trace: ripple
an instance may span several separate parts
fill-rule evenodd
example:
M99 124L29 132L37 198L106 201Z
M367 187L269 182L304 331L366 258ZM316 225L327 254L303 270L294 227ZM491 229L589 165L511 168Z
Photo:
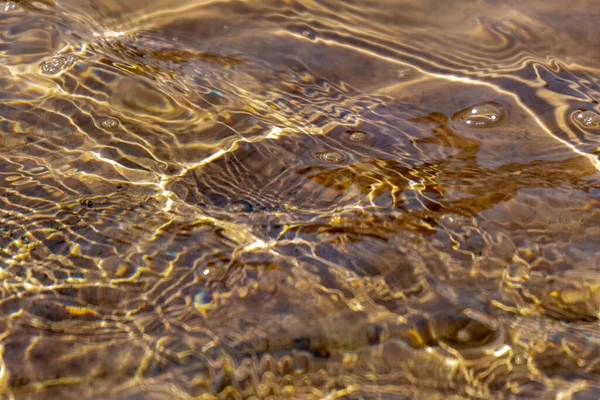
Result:
M484 129L497 126L504 118L505 114L502 107L499 103L491 102L486 102L473 105L452 115L452 120L457 122L462 126L479 129Z
M550 389L567 387L561 374L583 384L597 373L598 333L580 323L597 317L600 278L590 278L596 257L598 179L586 159L573 154L548 136L531 117L537 117L554 132L568 126L597 149L597 111L588 100L597 98L598 79L569 74L561 65L535 69L552 55L573 52L545 47L549 36L535 25L550 13L538 13L535 23L499 12L487 20L464 4L431 16L432 1L399 8L397 2L319 2L318 9L307 2L257 2L248 7L231 2L182 1L178 10L165 1L151 14L142 0L119 13L118 1L13 1L23 12L4 13L0 115L1 189L0 242L3 285L0 307L5 317L1 359L13 397L61 398L86 393L93 398L132 397L142 391L151 397L275 397L320 398L348 392L355 398L394 397L432 398L450 393L459 397L549 397L526 379L547 382ZM90 4L100 22L76 11L61 16L62 6ZM581 271L586 281L563 284L563 271ZM232 57L202 52L207 47L231 51ZM294 35L285 34L290 20L294 20ZM565 7L576 17L580 7ZM567 66L577 71L578 59ZM543 89L538 77L551 85Z
M594 129L600 129L600 115L593 111L587 110L583 111L579 111L574 113L572 117L578 124L585 128Z

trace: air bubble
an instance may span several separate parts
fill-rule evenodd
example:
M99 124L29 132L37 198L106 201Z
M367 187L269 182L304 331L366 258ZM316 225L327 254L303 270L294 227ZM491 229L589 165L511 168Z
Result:
M211 292L200 290L193 298L193 304L195 308L199 311L204 314L208 310L216 307L217 298Z
M504 118L504 113L500 104L493 102L487 102L474 105L468 108L456 113L452 116L452 120L456 121L471 128L483 129L495 126Z
M439 222L446 227L450 229L460 229L469 222L468 221L467 218L456 214L445 214L439 217Z
M516 365L522 365L526 363L526 359L521 355L519 354L515 356L514 360Z
M350 141L359 142L363 141L367 138L367 134L365 132L359 131L348 131Z
M211 263L207 265L199 265L197 269L200 276L203 280L210 281L218 281L223 279L226 277L228 270L228 265L220 262L214 262L216 263ZM202 260L198 260L198 262L202 262Z
M316 33L312 31L308 30L304 30L303 32L302 30L302 36L303 36L313 41L317 40L318 37Z
M430 323L430 327L434 337L441 343L456 350L464 357L470 359L479 358L502 347L504 343L504 330L500 327L490 327L479 321L460 314L456 315L440 315L433 317Z
M119 123L118 120L117 120L113 118L107 118L103 120L102 119L101 126L104 128L108 129L112 129L117 127Z
M331 164L338 164L343 162L346 158L342 153L332 151L328 151L328 152L319 153L318 155L319 159L320 159L325 162Z
M237 200L239 201L234 201L232 202L225 208L227 212L236 213L252 212L253 211L253 207L249 202L241 200Z
M573 119L579 124L585 128L592 129L600 129L600 115L593 111L587 110L583 110L577 112L573 114Z
M62 56L57 56L49 60L45 61L41 64L39 68L41 73L47 75L55 75L67 69L75 64L77 60L78 60L76 56L70 55L60 55Z
M398 78L402 79L406 78L411 74L411 70L408 68L400 68L398 71Z
M468 329L463 328L463 329L458 330L456 334L456 338L459 342L463 343L467 343L472 338L472 334L470 333Z
M214 300L212 293L203 291L201 289L194 297L194 303L197 305L206 305L212 303Z

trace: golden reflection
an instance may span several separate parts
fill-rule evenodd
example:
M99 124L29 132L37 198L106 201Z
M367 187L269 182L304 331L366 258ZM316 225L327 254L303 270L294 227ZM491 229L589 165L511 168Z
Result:
M0 5L0 395L6 399L75 398L126 399L338 399L599 398L600 286L599 60L593 50L597 31L593 0L443 4L439 0L295 1L160 1L13 0Z

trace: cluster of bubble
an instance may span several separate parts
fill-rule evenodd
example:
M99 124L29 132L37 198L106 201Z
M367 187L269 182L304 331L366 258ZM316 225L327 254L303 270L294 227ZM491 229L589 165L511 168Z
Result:
M47 75L55 75L69 68L74 65L77 61L77 57L72 55L61 55L57 56L45 61L41 64L39 68L41 73Z
M600 115L593 111L587 110L585 111L580 111L576 112L573 116L574 120L578 122L581 125L586 128L593 129L600 129Z
M10 1L4 4L4 11L6 12L15 11L19 9L19 7L17 3Z
M474 105L453 115L452 119L458 121L462 125L466 125L467 127L479 129L493 127L504 118L504 114L500 104L493 102L486 102Z
M338 152L332 151L326 151L328 152L323 152L318 154L318 158L323 161L329 164L339 164L343 162L346 158L344 154Z
M108 129L113 129L117 127L119 123L118 120L117 120L113 118L107 118L103 120L102 119L101 125L103 128Z

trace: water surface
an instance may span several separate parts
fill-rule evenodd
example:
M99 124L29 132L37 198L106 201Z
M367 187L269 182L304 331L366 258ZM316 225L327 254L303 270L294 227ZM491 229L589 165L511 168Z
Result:
M591 399L600 397L600 63L597 1L284 0L224 1L19 0L0 3L0 394L8 399L454 399L524 398Z

